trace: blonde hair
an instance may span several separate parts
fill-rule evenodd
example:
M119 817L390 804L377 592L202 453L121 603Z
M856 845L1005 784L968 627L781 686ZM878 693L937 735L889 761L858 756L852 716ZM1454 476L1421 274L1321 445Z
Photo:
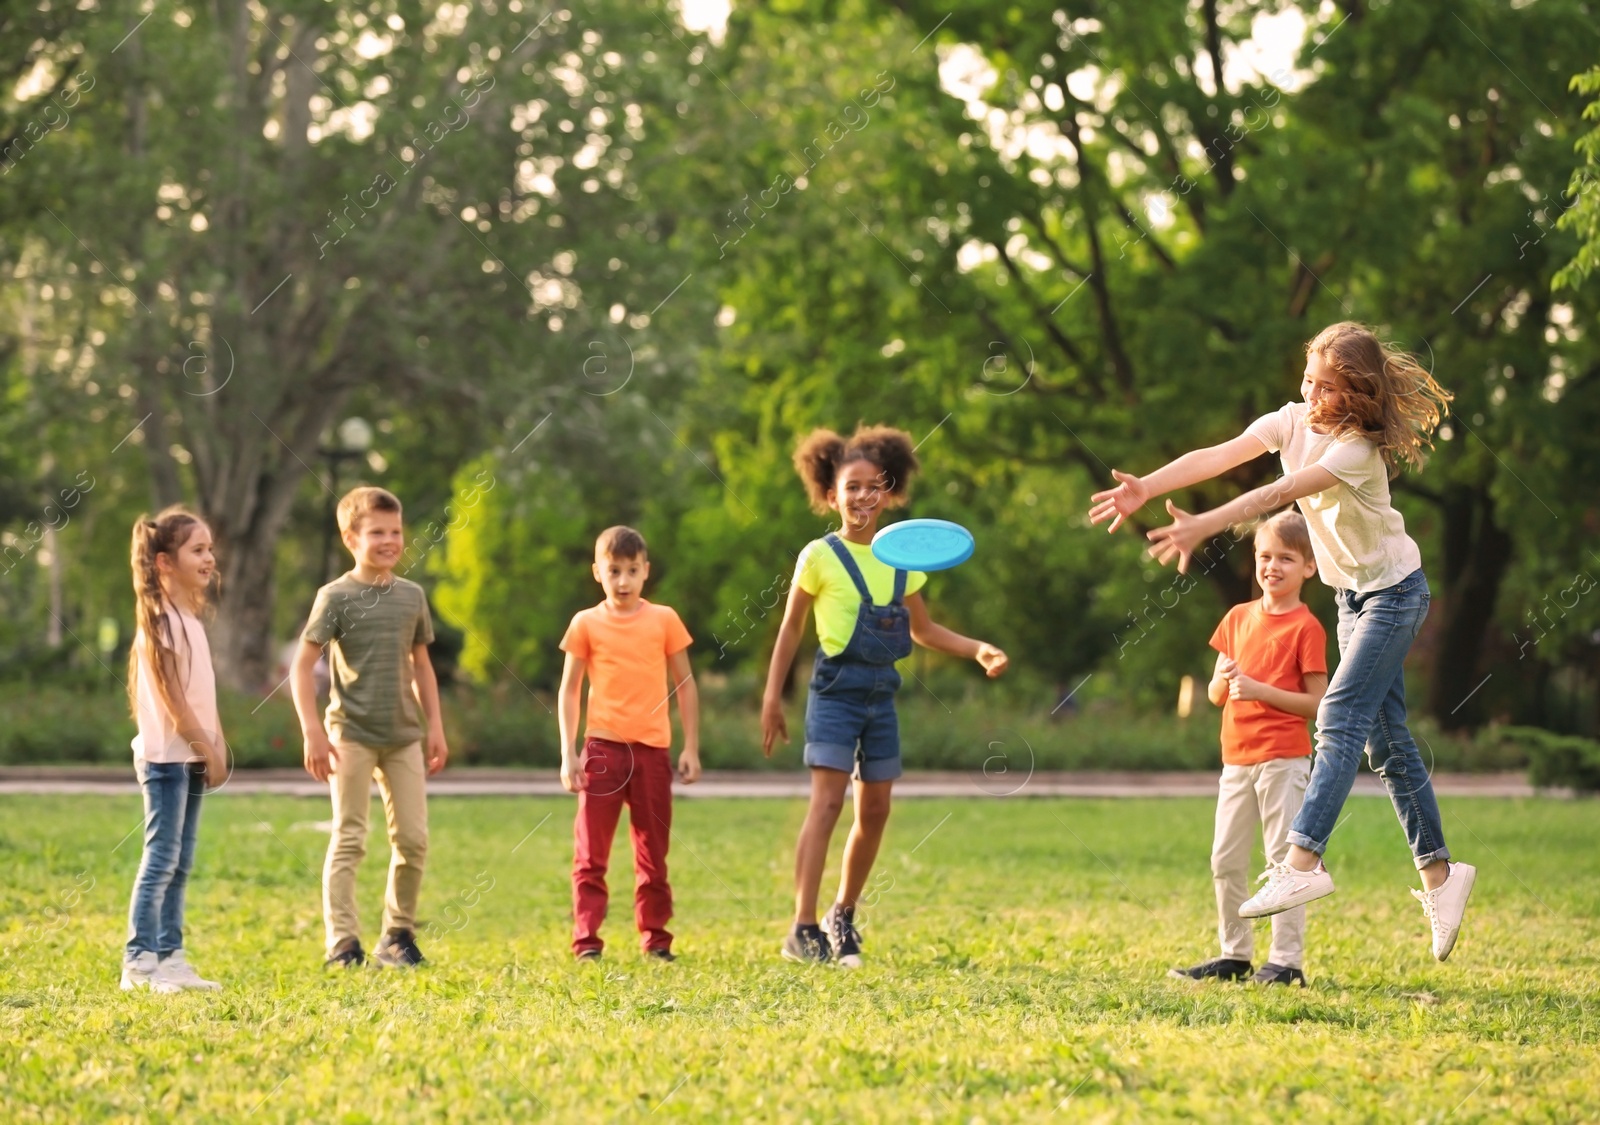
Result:
M1314 561L1313 549L1307 521L1296 509L1290 508L1279 512L1259 523L1255 529L1254 540L1257 544L1263 536L1269 536L1300 555L1305 561Z
M152 517L144 515L133 524L130 557L137 629L143 634L149 656L148 663L158 696L173 715L181 712L181 686L175 682L179 665L167 612L167 598L161 586L157 557L164 554L173 559L195 528L204 525L200 517L181 505L172 505ZM130 648L127 686L130 710L136 717L138 708L137 691L141 665L138 643Z
M1323 329L1306 346L1306 353L1319 355L1338 378L1333 391L1308 413L1307 422L1341 437L1352 433L1372 441L1381 453L1392 478L1405 468L1420 469L1433 446L1432 436L1445 415L1454 396L1439 385L1425 368L1409 353L1384 345L1369 327L1353 322L1340 322Z
M394 494L383 488L372 486L359 486L349 491L339 501L336 512L338 528L342 535L352 530L359 530L360 522L365 516L374 512L391 512L398 515L402 513L401 503Z

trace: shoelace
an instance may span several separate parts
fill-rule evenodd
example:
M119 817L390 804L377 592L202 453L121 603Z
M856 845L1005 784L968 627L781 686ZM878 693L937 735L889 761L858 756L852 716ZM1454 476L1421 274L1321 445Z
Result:
M1417 890L1413 888L1411 892L1421 904L1427 919L1431 924L1437 924L1437 897L1435 892Z
M1258 878L1258 882L1265 884L1264 890L1274 890L1287 882L1291 882L1296 871L1286 862L1281 863L1269 864L1266 869Z

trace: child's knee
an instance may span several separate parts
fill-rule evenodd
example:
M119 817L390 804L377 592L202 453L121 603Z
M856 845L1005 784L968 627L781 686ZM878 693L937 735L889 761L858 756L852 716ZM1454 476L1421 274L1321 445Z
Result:
M404 827L398 830L393 841L394 850L409 864L420 866L426 857L428 845L428 831L426 825Z

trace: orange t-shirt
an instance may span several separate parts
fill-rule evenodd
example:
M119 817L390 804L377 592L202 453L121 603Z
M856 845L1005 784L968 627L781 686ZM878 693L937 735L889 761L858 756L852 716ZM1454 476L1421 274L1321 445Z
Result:
M1244 674L1263 683L1287 691L1304 692L1303 676L1327 672L1327 634L1315 615L1304 604L1283 615L1268 614L1259 600L1232 607L1212 635L1210 645L1233 660ZM1253 765L1277 758L1304 757L1312 752L1307 720L1261 702L1228 699L1224 704L1221 733L1223 762L1230 765Z
M560 644L560 649L586 662L590 681L586 730L610 731L626 741L653 747L669 747L672 738L669 711L668 657L687 648L693 639L673 609L641 599L641 609L628 616L617 616L603 603L575 614Z

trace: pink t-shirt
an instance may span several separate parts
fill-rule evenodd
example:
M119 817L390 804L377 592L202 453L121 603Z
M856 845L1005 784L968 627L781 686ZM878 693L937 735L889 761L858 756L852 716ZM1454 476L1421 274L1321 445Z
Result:
M175 652L179 682L202 730L215 739L220 735L214 674L207 636L201 623L195 616L168 605L167 618L171 646ZM178 733L157 688L145 634L141 629L133 641L140 660L136 689L136 718L138 733L131 743L135 758L154 763L180 763L201 758Z

